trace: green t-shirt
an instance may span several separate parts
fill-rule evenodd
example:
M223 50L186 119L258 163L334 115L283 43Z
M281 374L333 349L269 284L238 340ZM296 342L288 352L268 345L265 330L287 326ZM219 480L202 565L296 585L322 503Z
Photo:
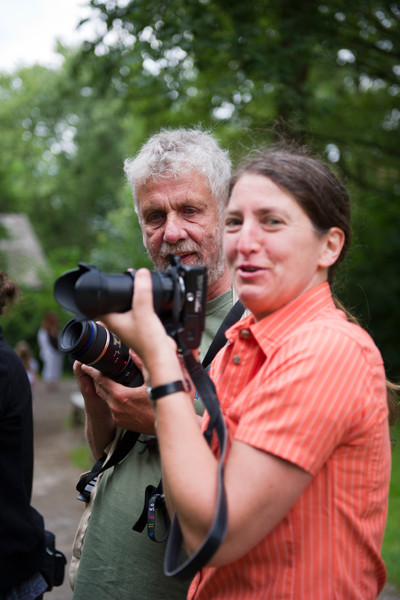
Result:
M163 570L163 563L166 544L152 542L147 534L147 528L141 533L132 530L133 525L142 513L145 490L148 485L158 486L161 475L160 460L158 450L145 443L151 436L141 435L131 451L124 460L104 473L95 498L84 543L74 590L74 600L166 600L185 599L190 580L185 582L173 577L165 577ZM200 348L200 357L204 356L219 326L232 306L232 292L230 291L207 303L206 312L206 325ZM201 412L201 401L196 402L196 411Z

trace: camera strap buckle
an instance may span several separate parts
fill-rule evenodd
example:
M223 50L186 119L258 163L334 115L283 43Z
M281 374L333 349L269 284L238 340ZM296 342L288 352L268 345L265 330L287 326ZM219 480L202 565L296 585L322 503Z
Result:
M118 463L128 454L135 444L139 436L139 433L131 431L126 431L122 437L120 438L112 455L107 461L105 455L96 461L90 472L83 476L77 483L76 488L79 493L77 499L88 503L90 500L91 493L97 481L99 474Z
M145 497L144 506L141 515L132 528L135 531L142 532L147 524L147 532L150 539L155 542L162 543L168 538L171 524L165 502L165 498L162 489L162 482L160 479L158 486L148 485L145 491ZM161 508L165 529L163 536L159 540L156 536L156 521L157 511Z

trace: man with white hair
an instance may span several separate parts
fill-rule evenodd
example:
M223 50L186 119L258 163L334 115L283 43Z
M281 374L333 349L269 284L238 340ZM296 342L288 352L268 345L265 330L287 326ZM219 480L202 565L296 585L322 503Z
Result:
M185 598L189 582L163 576L165 545L151 541L146 532L132 531L132 526L141 515L146 486L157 486L161 476L160 460L155 436L154 414L145 386L129 388L117 383L93 368L76 362L74 371L85 402L87 439L96 460L102 457L111 441L125 430L140 432L138 441L123 460L103 473L92 495L90 518L82 547L79 543L74 549L70 572L75 600L132 600L136 599L169 600ZM133 192L135 208L143 234L143 241L156 269L164 270L168 267L170 253L178 256L184 265L206 265L208 273L206 324L199 352L203 358L218 328L232 306L232 292L229 272L223 254L222 236L224 208L227 202L231 165L227 152L221 149L213 137L200 129L183 129L163 130L149 139L135 157L125 161L125 172ZM198 398L195 402L197 414L201 414L204 407Z

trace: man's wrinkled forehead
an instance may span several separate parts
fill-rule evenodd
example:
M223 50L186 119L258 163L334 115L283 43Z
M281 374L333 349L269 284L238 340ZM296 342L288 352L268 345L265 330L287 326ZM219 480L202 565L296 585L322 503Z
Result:
M210 207L216 205L216 201L211 192L207 180L201 172L191 170L180 174L180 176L171 176L148 179L138 190L136 201L137 211L141 217L144 211L148 211L151 205L154 208L170 205L175 207L188 205Z
M145 191L160 184L164 184L170 182L175 184L182 180L197 179L201 179L210 191L210 185L208 177L200 170L193 169L193 166L190 166L183 163L178 170L176 165L172 165L168 164L164 165L157 170L153 171L152 174L145 179L139 181L136 187L137 195L139 195L141 191Z

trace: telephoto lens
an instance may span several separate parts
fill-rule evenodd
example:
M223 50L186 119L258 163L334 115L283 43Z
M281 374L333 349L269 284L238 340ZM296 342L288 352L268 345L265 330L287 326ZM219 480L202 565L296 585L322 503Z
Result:
M61 350L80 362L95 368L115 381L129 387L137 387L143 384L143 376L129 355L129 350L114 333L92 320L82 321L72 318L64 327L59 336L59 345Z
M179 345L194 349L199 347L204 329L207 287L207 267L181 264L180 258L170 255L171 263L166 272L158 271L151 271L154 309L163 324L168 335L175 338ZM79 263L79 268L66 272L57 279L54 285L54 297L61 306L76 315L80 321L95 319L104 314L112 312L125 312L131 309L134 290L135 270L130 270L122 274L105 274L91 264ZM74 336L73 343L79 336Z

